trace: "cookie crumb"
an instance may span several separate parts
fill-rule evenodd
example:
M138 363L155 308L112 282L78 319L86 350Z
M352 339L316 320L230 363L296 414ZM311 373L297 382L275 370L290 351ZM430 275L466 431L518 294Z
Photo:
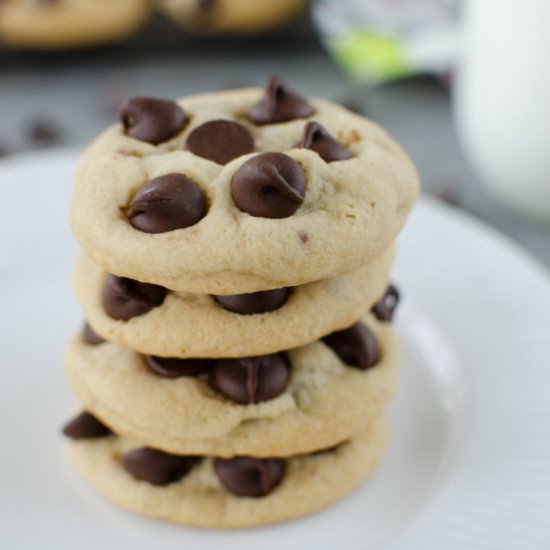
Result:
M141 152L133 150L125 149L119 149L118 151L117 149L117 154L124 156L129 156L139 158L143 158L144 155Z
M351 144L359 142L361 140L361 136L357 130L352 130L349 135L348 140L348 144Z

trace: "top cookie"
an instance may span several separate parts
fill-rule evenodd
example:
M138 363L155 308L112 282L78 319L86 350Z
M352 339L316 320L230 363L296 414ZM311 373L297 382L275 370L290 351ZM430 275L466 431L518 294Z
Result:
M307 283L348 272L369 262L389 246L400 229L418 193L418 179L413 164L397 144L376 124L326 100L307 100L294 93L279 78L271 78L266 90L247 89L194 96L174 102L141 98L128 102L121 111L122 124L114 125L93 142L81 158L77 171L71 216L74 231L85 250L110 273L152 283L178 291L219 294L245 293Z

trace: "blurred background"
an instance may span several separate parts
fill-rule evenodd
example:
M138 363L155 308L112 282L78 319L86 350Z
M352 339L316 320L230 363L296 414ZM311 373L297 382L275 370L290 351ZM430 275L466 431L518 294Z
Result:
M107 125L116 121L119 104L128 97L143 95L173 98L204 91L245 86L263 86L268 75L279 74L303 94L332 99L379 122L405 147L419 168L424 192L470 213L501 230L550 266L550 155L546 152L550 128L550 109L545 105L550 94L550 4L549 0L220 0L0 0L0 164L28 151L72 147L79 150Z

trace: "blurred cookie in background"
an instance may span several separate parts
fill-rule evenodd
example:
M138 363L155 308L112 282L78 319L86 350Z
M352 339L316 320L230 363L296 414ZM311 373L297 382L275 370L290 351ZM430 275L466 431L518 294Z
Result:
M124 38L133 32L148 20L150 13L150 3L146 0L3 0L0 4L0 43L17 47L35 49L60 49L87 46L114 41Z
M190 32L201 34L256 34L280 28L305 11L309 3L308 0L270 0L266 2L255 0L159 0L161 9L178 24Z

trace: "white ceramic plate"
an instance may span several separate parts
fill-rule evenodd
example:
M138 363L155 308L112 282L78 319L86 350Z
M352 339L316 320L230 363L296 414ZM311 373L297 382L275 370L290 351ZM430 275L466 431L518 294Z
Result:
M402 237L394 278L406 297L399 316L398 328L403 350L402 381L399 394L391 409L392 437L386 458L374 477L364 487L324 512L282 525L238 532L215 532L176 526L131 515L104 501L70 470L58 431L75 406L63 377L62 362L63 345L82 320L69 281L77 247L66 222L75 152L49 152L10 159L0 165L2 212L0 219L0 332L2 345L0 387L0 547L8 549L52 548L57 550L182 548L258 550L327 549L550 549L550 284L546 274L533 260L502 237L464 215L426 199L419 203Z

